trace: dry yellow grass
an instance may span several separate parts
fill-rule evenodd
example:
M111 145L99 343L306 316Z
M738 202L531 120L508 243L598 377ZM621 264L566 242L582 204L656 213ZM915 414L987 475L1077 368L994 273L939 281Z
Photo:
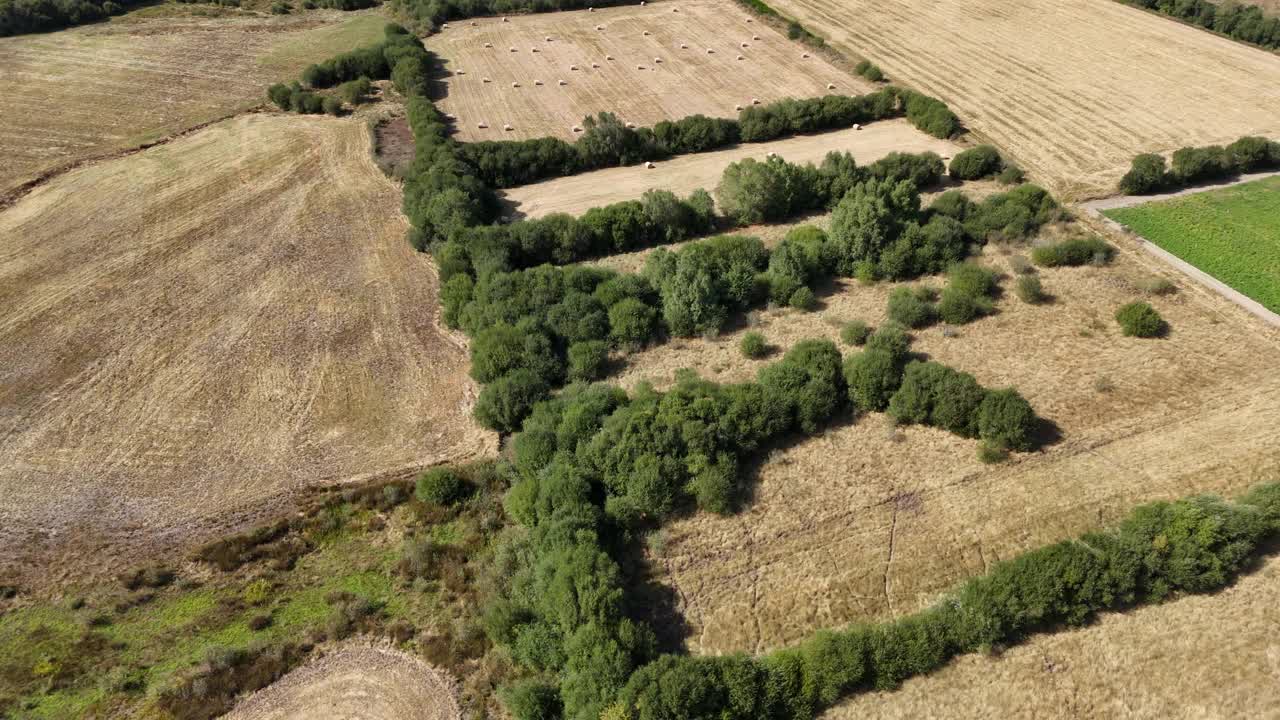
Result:
M690 1L511 17L508 23L497 17L457 23L428 41L429 47L448 62L447 95L437 103L441 110L457 116L457 139L464 141L531 138L551 135L571 139L585 116L604 111L615 112L620 119L643 126L700 113L715 117L737 116L735 105L749 105L753 97L764 103L787 97L810 97L833 93L860 94L871 89L869 84L842 71L760 21L747 22L750 16L735 4L713 0Z
M998 0L780 0L773 6L824 36L837 47L877 62L892 79L945 100L970 128L1012 154L1037 181L1048 184L1056 193L1078 197L1110 194L1133 155L1143 151L1167 152L1182 146L1227 142L1247 133L1280 136L1280 57L1110 0L1029 0L1015 4Z
M37 189L0 217L0 438L0 571L41 568L44 581L80 571L82 558L110 567L137 560L135 551L172 549L263 516L287 513L289 496L302 489L494 451L494 437L471 424L469 413L476 389L468 378L464 339L440 329L434 267L406 243L399 188L372 164L367 128L355 120L256 114L228 121L160 147L70 172Z
M949 719L1026 718L1208 720L1275 717L1280 704L1280 646L1274 630L1280 626L1280 559L1272 558L1258 571L1215 595L1186 597L1164 605L1104 616L1089 628L1040 636L997 657L965 656L931 676L910 680L899 691L858 695L824 714L824 720L845 720L875 718Z
M580 214L591 208L640 197L646 190L663 188L684 196L699 187L713 191L727 165L747 157L763 160L771 152L793 163L819 163L829 151L849 151L860 165L866 165L892 152L918 153L932 151L947 159L962 148L953 143L930 137L912 127L907 121L899 119L872 123L859 130L851 129L785 139L766 143L746 144L724 150L682 156L656 163L652 170L640 165L602 170L523 186L506 191L503 196L524 216L534 218L557 212Z
M310 720L320 713L325 717L346 720L401 720L407 718L422 720L457 720L461 715L448 679L416 657L389 648L354 645L345 647L291 672L276 682L242 701L225 716L226 720Z
M124 19L52 33L0 38L0 141L0 208L6 195L39 176L80 161L139 146L265 102L264 91L269 84L293 78L307 64L380 38L385 19L376 14L317 11L295 16L274 17Z
M1180 293L1151 300L1174 328L1169 339L1150 341L1121 337L1110 313L1139 294L1135 282L1163 269L1136 249L1126 247L1112 267L1041 270L1044 285L1056 302L1030 307L1008 294L998 302L998 314L957 330L953 338L937 327L918 332L914 349L972 374L987 387L1017 386L1042 416L1061 427L1062 441L992 468L977 461L976 442L924 427L890 428L883 415L869 415L775 454L763 466L755 496L741 513L727 518L700 514L668 526L664 552L654 561L659 580L672 587L691 630L689 645L694 652L763 651L797 641L817 628L898 615L923 608L946 590L998 560L1109 522L1143 501L1204 491L1234 493L1280 462L1274 429L1280 422L1280 335L1226 301L1174 275ZM678 368L688 367L721 381L748 380L764 362L743 360L736 346L744 327L717 339L682 339L627 357L620 379L627 387L644 378L667 387ZM838 339L840 321L882 322L889 285L866 287L843 280L815 314L776 309L762 313L757 329L781 351L808 337ZM1008 272L1008 259L991 247L983 261Z

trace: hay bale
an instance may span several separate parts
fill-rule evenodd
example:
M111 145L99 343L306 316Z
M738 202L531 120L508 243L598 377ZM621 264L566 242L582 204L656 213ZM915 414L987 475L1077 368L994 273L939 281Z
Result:
M855 131L859 131L862 129L862 125L858 123L854 123L852 127Z
M561 86L565 86L568 84L566 80L561 79L559 80L558 81L558 85Z
M517 52L517 48L515 48L514 46L509 48L509 52L513 53Z
M465 70L459 69L454 71L454 74L459 75L464 75L466 74Z
M646 161L645 165L646 169L652 169L655 167L654 163L650 161Z
M741 61L745 59L743 55L740 54L736 56L737 61Z
M487 77L486 77L482 79L482 82L487 84L491 82L491 79Z
M828 82L827 87L828 90L832 90L836 89L836 85L833 83L829 83Z
M637 70L644 70L647 68L643 65L639 65L639 63L636 67Z
M570 72L571 71L576 71L580 68L575 64L571 64L569 67Z
M504 16L502 19L503 24L508 22L508 18Z
M659 64L663 62L661 58L657 57L656 56L653 60L654 64Z
M596 27L595 25L595 30L599 31L603 31L604 29L605 28L601 25L597 25Z
M750 45L746 42L739 43L741 48L748 48L749 46Z
M535 86L541 86L544 84L542 80L539 79L534 81Z
M591 66L594 70L600 67L599 63L593 62L592 61Z
M707 54L714 54L714 50L711 48L707 48L706 51Z
M649 36L650 34L650 32L646 30L647 31L643 31L642 34L644 36Z
M751 100L751 104L754 105L758 105L760 104L760 100L756 98L753 97Z
M482 122L477 123L477 128L481 129L485 129L489 128L487 123L482 121Z
M492 48L493 46L491 42L485 42L484 45L485 48Z
M512 125L508 124L504 124L504 128L503 126L504 131L511 131L514 129Z
M606 55L605 58L607 61L611 61L614 60L614 59L612 55Z
M470 26L475 27L479 26L478 25L478 23L474 21L472 21L471 23L470 21Z
M744 108L741 104L736 104L734 107L735 112L736 111L740 111Z
M519 88L520 86L519 82L512 82L512 87L515 88Z
M540 52L540 50L536 47L531 47L531 52L536 53Z
M801 54L803 55L801 56L803 59L807 59L810 57L809 53L806 52Z
M637 127L635 123L631 122L626 122L625 126L630 129L634 129Z
M575 133L579 133L583 131L583 129L579 126L575 125L570 129Z
M752 38L753 41L759 41L760 39L761 38L757 35L753 35Z
M447 29L449 26L449 24L447 23L443 23L441 27L441 29Z
M679 45L680 49L686 49L688 48L687 44L683 43L682 43Z
M545 42L552 42L552 37L550 36L546 36L545 38Z

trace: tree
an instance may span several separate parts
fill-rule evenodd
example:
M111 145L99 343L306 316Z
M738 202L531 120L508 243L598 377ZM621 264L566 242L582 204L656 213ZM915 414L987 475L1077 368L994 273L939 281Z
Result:
M992 145L980 145L956 154L951 161L948 170L949 175L954 179L961 180L974 180L996 174L1001 170L1003 162L999 153Z
M978 409L978 433L981 438L996 447L1012 450L1030 450L1036 421L1036 416L1029 403L1013 388L987 392Z
M568 361L568 377L570 381L593 381L603 377L608 357L608 347L605 342L596 340L575 343L569 346L567 355Z
M1130 195L1138 195L1151 193L1165 187L1167 175L1165 158L1157 154L1140 154L1133 159L1130 170L1120 179L1119 188L1122 193Z
M513 371L486 385L480 394L474 411L477 421L484 426L502 433L511 433L518 429L520 423L537 402L545 398L550 390L548 383L534 371L524 368Z
M453 469L449 467L439 467L425 471L418 479L415 486L415 496L423 502L446 506L452 505L467 495L469 489L465 480Z
M610 338L617 344L624 347L639 347L647 343L652 335L657 313L655 309L638 299L630 297L618 302L609 309Z
M752 158L746 158L727 166L715 191L718 204L725 216L738 225L749 225L785 217L789 214L792 203L781 158L771 158L762 163Z
M905 181L895 184L877 180L869 180L854 187L836 206L831 219L830 239L837 270L841 275L852 276L860 262L878 262L882 253L896 240L905 222L913 218L919 211L919 197L912 182Z

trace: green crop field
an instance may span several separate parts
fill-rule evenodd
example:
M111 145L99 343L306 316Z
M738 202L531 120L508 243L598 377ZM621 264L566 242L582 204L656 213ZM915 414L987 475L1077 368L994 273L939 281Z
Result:
M1133 207L1105 211L1104 215L1128 226L1147 239L1248 296L1274 312L1280 313L1280 176L1231 187Z

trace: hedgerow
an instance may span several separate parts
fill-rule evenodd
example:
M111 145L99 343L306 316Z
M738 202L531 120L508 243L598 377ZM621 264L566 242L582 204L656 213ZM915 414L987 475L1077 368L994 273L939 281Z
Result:
M1120 0L1128 4L1162 13L1227 36L1235 40L1261 46L1270 49L1280 49L1280 18L1267 16L1259 5L1235 2L1222 4L1202 0Z
M1119 182L1119 190L1124 194L1138 195L1176 189L1203 182L1230 178L1240 174L1280 168L1280 142L1256 136L1245 136L1226 146L1183 147L1173 153L1170 167L1162 155L1147 153L1135 156L1130 169Z
M1100 237L1090 235L1072 237L1033 248L1031 253L1032 261L1037 265L1045 267L1078 266L1090 263L1103 264L1109 261L1114 253L1114 249Z

